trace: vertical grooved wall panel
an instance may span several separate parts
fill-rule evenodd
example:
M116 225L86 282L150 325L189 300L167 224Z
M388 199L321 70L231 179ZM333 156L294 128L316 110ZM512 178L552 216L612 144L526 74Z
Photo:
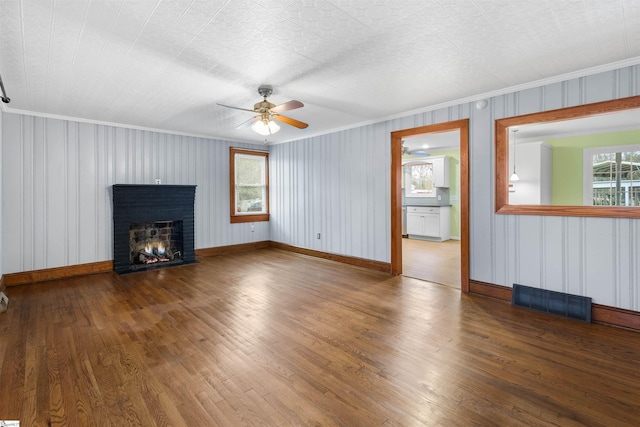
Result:
M111 185L116 184L153 184L156 177L164 184L197 185L195 218L196 248L203 248L269 240L269 223L255 223L255 232L249 232L250 224L229 224L229 142L108 126L8 113L2 113L2 273L6 274L109 260L113 259L113 230ZM250 144L232 144L239 147L264 149Z
M3 131L2 133L3 125L3 114L0 110L0 167L2 166L3 150L2 151L3 143ZM3 193L2 191L3 187L4 174L0 169L0 218L3 217L3 211L2 207ZM3 234L3 226L1 218L0 220L0 249L2 248ZM4 265L3 256L0 256L0 274L4 269Z
M390 229L390 148L384 126L379 124L366 126L329 135L273 146L271 150L271 199L272 205L271 240L320 251L387 262L390 256L390 240L387 235ZM322 238L315 238L318 232Z

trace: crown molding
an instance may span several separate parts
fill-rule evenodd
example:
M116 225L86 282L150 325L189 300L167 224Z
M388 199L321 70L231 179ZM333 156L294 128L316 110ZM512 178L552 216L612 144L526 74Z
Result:
M238 143L256 145L261 145L256 142L238 139L226 139L218 138L208 135L176 131L165 129L147 127L121 123L96 120L69 116L35 112L27 110L16 109L7 107L4 108L0 107L4 112L31 116L52 119L62 120L90 124L122 128L160 133L205 139L224 142Z
M450 101L449 101L399 113L336 128L320 133L308 135L303 138L292 139L271 143L274 145L297 141L302 141L315 137L348 130L360 127L423 113L468 103L473 103L482 100L561 82L593 75L632 66L640 65L640 57L635 57L624 60L546 78L504 88Z
M325 131L306 135L302 138L296 138L273 142L269 142L268 145L275 145L298 141L305 141L316 137L344 131L418 114L468 103L476 102L481 100L513 93L529 89L548 85L632 66L640 65L640 56L554 76L500 89L423 107L416 109L377 118L335 128ZM0 111L10 113L29 115L39 117L56 119L108 126L169 134L213 140L258 145L255 141L251 141L239 139L223 139L215 136L175 131L164 129L146 127L120 123L103 121L15 109L7 107L5 103L0 103Z

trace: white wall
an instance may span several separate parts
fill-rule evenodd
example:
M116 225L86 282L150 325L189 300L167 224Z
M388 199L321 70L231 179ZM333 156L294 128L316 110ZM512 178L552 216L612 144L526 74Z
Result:
M273 146L270 152L271 226L271 240L316 250L388 262L390 249L390 235L388 231L390 222L390 147L386 142L389 130L384 123L345 131L337 134ZM321 233L321 240L316 238L317 233Z
M3 248L1 243L3 240L3 225L4 221L1 220L3 217L3 205L2 200L3 191L2 193L3 183L3 176L2 169L0 169L0 274L3 270ZM2 168L3 134L3 113L4 112L0 111L0 168Z
M160 178L163 184L197 185L195 208L195 249L265 240L269 240L269 224L264 222L255 223L255 232L250 232L250 224L229 224L229 142L15 114L2 113L2 226L4 233L2 240L2 274L95 262L112 259L112 218L111 185L116 184L153 184L155 178ZM252 147L246 144L232 144L236 146Z
M472 103L460 105L350 130L272 147L271 183L273 202L270 239L288 244L340 254L390 262L390 131L466 118L470 118L470 274L472 280L508 286L515 283L589 296L597 303L640 311L640 220L624 219L498 215L494 213L494 119L502 118L640 94L640 65L491 98L486 109L477 111ZM315 232L323 232L321 241L314 239Z

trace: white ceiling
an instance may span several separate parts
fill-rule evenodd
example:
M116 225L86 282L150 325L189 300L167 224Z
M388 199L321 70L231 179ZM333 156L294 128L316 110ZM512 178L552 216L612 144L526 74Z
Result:
M538 123L513 127L513 129L517 129L516 142L521 143L548 139L598 134L619 131L636 130L640 129L640 109L630 109L617 112L590 116L585 118L573 119L561 121Z
M407 137L403 139L402 144L408 151L412 152L416 150L427 153L432 152L451 150L459 149L460 134L458 130L444 132L430 133Z
M572 73L589 72L622 63L640 63L640 0L288 0L219 0L215 1L111 0L78 1L0 0L0 74L12 103L0 106L4 111L66 117L238 141L262 142L264 138L247 129L238 130L234 127L250 118L252 113L222 108L217 103L251 109L261 99L256 90L262 84L271 84L275 90L269 101L278 104L297 98L306 106L284 114L311 125L304 131L283 124L280 132L268 138L271 143L293 140L379 120L457 100L474 100L498 91Z

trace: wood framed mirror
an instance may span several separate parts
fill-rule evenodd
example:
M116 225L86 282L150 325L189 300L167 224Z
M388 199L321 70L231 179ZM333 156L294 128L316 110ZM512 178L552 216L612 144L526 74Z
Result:
M640 111L640 96L613 100L495 120L495 212L501 214L640 218L640 150ZM589 150L603 145L610 147L611 160L606 163L610 176L603 178L596 176L595 180L605 180L611 192L605 196L594 189L593 176L597 168L589 159ZM521 165L536 172L538 176L522 176ZM511 182L512 175L517 169L520 180ZM616 138L623 138L628 147L621 147ZM571 160L565 155L567 151L574 152L575 159ZM580 194L569 196L571 187L577 192L579 186ZM589 192L596 194L589 203ZM558 146L566 148L563 153ZM600 182L601 188L606 183Z

